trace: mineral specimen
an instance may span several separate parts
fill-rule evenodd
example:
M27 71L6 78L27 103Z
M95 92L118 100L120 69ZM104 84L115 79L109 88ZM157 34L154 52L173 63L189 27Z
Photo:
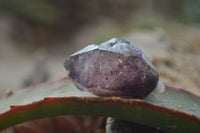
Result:
M140 49L134 47L130 41L117 38L114 38L110 40L99 45L90 45L77 52L73 54L66 60L64 64L65 68L69 71L69 75L75 84L79 89L84 91L88 91L96 95L105 97L108 96L118 96L126 98L139 98L143 99L154 90L157 85L159 78L159 74L155 68L145 55Z

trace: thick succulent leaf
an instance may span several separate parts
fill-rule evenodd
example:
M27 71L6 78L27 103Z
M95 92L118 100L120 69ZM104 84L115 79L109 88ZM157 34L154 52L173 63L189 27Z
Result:
M10 109L10 106L17 105L23 105L38 101L42 100L47 97L58 97L77 96L81 96L86 97L90 96L95 97L95 95L85 91L86 92L81 91L75 87L75 85L68 79L70 78L62 78L62 79L44 84L34 87L28 88L14 92L13 93L11 96L7 97L4 98L0 103L0 113L2 113Z
M0 131L10 126L27 121L47 117L72 114L75 115L79 114L83 115L110 116L125 120L131 121L151 127L158 128L164 131L172 133L182 133L187 132L200 133L200 101L199 97L192 94L181 89L177 89L172 87L167 86L167 88L163 94L156 93L152 94L144 100L132 99L123 99L114 97L106 98L100 98L93 95L87 92L83 92L78 90L68 78L63 78L63 79L50 83L38 86L34 88L29 88L16 92L10 96L4 99L0 103Z
M189 92L180 88L175 88L170 86L166 86L167 89L163 93L151 94L144 100L147 101L151 103L157 104L168 108L174 109L178 109L180 111L186 112L197 117L200 117L200 97Z

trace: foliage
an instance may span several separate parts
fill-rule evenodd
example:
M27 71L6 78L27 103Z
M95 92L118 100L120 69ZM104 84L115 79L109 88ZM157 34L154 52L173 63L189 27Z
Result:
M78 115L84 115L111 116L120 119L134 122L140 124L145 125L150 127L159 128L164 131L172 133L178 133L191 132L196 133L200 132L200 114L198 111L200 108L200 101L199 97L192 94L181 89L177 89L172 87L166 86L165 92L161 93L153 93L144 100L134 99L123 99L115 97L101 98L95 96L87 92L83 92L78 90L68 78L65 78L58 81L19 91L14 93L10 96L4 98L1 102L0 111L1 109L0 120L0 128L1 130L13 125L27 121L48 117L62 115Z

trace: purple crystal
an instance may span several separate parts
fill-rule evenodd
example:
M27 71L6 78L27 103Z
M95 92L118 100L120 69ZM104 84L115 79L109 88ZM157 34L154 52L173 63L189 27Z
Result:
M72 55L66 60L64 64L65 68L69 71L69 75L72 79L78 88L85 91L89 91L99 96L118 96L128 98L144 98L154 90L158 82L159 76L157 71L148 59L140 49L134 47L130 41L125 40L117 38L114 38L110 40L99 45L90 45L77 52Z

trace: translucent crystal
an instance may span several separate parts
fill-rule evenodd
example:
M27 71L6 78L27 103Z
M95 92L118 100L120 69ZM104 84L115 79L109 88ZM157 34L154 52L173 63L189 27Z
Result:
M145 55L140 49L134 47L130 41L117 38L114 38L110 40L99 45L90 45L77 52L73 54L66 60L64 64L65 68L69 71L69 75L72 79L78 88L85 91L90 91L96 95L103 96L114 96L138 98L145 98L148 94L152 92L157 85L159 78L159 74L155 68Z

